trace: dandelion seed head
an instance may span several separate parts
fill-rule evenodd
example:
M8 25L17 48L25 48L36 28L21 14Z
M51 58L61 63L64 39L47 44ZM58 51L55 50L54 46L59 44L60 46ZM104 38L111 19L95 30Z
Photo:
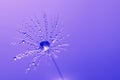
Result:
M15 43L13 44L23 45L23 44L28 46L29 48L27 50L23 51L21 51L21 53L15 56L14 59L15 61L26 57L33 56L33 58L31 62L29 64L26 70L26 72L31 70L31 68L36 68L36 66L38 66L41 60L41 57L46 57L44 56L50 57L52 56L53 58L57 58L61 51L66 49L64 47L68 46L70 45L66 43L62 43L62 40L66 37L68 37L68 35L63 35L63 29L60 25L59 22L58 17L55 18L50 21L51 24L49 24L48 19L46 14L43 15L43 19L42 23L38 18L32 19L30 19L30 22L26 23L23 25L21 26L24 27L24 30L20 29L18 32L24 37L20 38L17 38L18 41Z

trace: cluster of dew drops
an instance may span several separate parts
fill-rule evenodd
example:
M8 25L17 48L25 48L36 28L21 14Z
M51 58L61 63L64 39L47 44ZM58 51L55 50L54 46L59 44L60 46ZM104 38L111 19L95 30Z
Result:
M18 29L19 34L23 37L21 38L15 38L19 41L14 42L15 45L22 45L24 44L28 46L30 48L26 50L19 54L14 57L15 62L16 61L29 56L33 56L32 60L29 64L26 70L26 72L30 71L33 66L34 68L39 65L41 58L41 57L54 58L58 57L58 56L62 50L65 50L65 47L70 45L67 43L63 43L63 40L67 37L69 37L69 34L63 34L64 30L60 23L59 16L56 16L49 20L48 19L47 15L45 13L41 19L40 19L37 17L33 18L35 19L30 19L30 21L25 23L21 26L22 28L23 26L24 30L20 29L19 31Z

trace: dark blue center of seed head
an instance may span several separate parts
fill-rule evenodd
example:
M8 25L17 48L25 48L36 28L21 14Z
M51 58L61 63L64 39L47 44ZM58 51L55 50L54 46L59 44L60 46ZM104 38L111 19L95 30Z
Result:
M43 47L50 47L50 43L47 41L43 41L41 42L40 43L40 48L43 49L45 48Z

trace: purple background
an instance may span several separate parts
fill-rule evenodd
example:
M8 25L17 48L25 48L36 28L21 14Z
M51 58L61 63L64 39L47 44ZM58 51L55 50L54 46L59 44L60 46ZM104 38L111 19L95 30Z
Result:
M71 34L70 39L69 37L68 41L72 45L66 49L69 49L65 52L56 60L62 71L64 76L65 76L66 80L120 80L120 1L118 0L0 0L0 80L58 80L59 76L54 66L49 66L45 64L42 64L36 71L32 71L28 74L24 74L24 71L26 67L30 60L26 59L20 60L22 61L16 61L18 62L13 61L13 56L17 55L21 50L14 46L10 45L17 30L19 25L24 18L32 17L36 15L41 15L44 11L48 14L52 14L53 15L59 13L61 18L64 23L65 28L67 32Z

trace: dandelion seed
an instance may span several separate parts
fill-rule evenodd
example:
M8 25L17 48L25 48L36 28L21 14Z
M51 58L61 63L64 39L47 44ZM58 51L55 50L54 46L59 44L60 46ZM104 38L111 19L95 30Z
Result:
M46 14L44 14L43 17L44 21L43 19L43 24L40 24L40 22L38 18L29 20L32 21L29 23L25 23L25 26L22 26L28 31L25 31L19 30L19 33L23 35L24 38L23 39L19 39L17 40L21 40L17 43L14 44L20 44L18 45L25 44L29 46L34 48L27 50L23 53L21 53L14 57L14 59L15 61L21 59L25 57L32 56L34 56L32 61L29 64L27 70L26 68L26 72L30 71L32 67L35 68L37 67L35 66L38 66L41 59L41 57L47 56L50 57L54 64L62 80L64 80L64 78L61 71L60 70L55 60L56 57L58 57L58 53L62 52L61 51L61 50L65 50L64 46L65 47L70 45L66 43L62 43L62 41L65 37L69 37L67 36L69 35L63 36L63 28L61 28L61 27L58 21L59 21L59 18L58 17L54 18L51 22L51 24L48 23L48 19ZM49 27L51 28L49 31Z

